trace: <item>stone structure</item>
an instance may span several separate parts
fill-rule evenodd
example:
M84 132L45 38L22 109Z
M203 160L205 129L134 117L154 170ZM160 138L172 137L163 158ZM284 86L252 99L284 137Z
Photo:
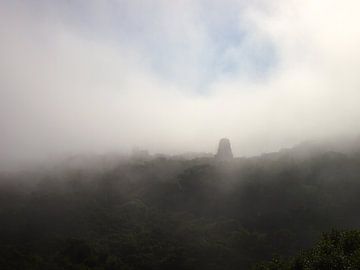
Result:
M226 138L222 138L219 143L217 154L215 156L216 159L222 161L232 160L233 158L233 156L231 148L230 140Z

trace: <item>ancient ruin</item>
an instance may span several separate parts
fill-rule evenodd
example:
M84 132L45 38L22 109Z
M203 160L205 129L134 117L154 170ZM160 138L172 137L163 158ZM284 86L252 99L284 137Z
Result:
M221 161L225 161L233 159L233 154L231 148L230 140L226 138L222 138L219 143L217 154L215 156L216 159Z

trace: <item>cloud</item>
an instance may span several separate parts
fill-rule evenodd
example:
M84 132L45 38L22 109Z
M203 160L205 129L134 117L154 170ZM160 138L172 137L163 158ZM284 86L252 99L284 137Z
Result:
M360 100L358 71L360 67L358 17L356 13L360 6L356 0L338 1L231 1L151 1L97 1L93 0L74 3L41 1L34 3L18 1L2 1L0 5L0 95L1 163L26 158L42 157L52 154L88 151L128 151L134 144L154 152L213 151L219 138L226 136L232 139L235 155L249 155L275 150L307 139L359 133Z

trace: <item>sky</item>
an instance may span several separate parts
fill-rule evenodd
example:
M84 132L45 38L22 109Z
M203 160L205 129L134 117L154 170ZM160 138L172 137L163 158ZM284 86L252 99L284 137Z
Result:
M23 160L78 153L129 152L134 146L148 150L152 153L214 152L220 137L230 138L235 156L248 156L274 151L308 140L336 136L360 134L360 21L358 0L173 0L79 0L75 1L17 0L0 0L0 166Z

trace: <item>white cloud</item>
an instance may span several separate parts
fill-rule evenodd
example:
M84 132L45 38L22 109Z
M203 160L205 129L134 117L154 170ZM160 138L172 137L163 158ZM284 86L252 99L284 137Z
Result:
M150 5L148 1L86 1L87 11L77 7L62 5L55 7L44 3L35 8L17 1L0 3L0 71L0 119L2 160L39 156L62 152L128 150L135 144L156 151L173 152L190 151L213 151L219 137L230 136L236 154L245 155L274 150L306 139L344 134L357 134L360 127L357 120L360 116L359 95L360 80L357 73L360 67L360 35L358 14L360 5L356 0L338 1L253 1L229 1L224 4L218 2L182 1L177 2L155 1ZM230 8L237 9L239 27L247 30L245 40L227 48L224 59L234 57L240 66L249 59L248 54L259 52L258 47L272 45L276 53L277 61L265 77L251 77L241 68L232 76L210 73L206 94L199 94L197 85L202 82L216 50L209 21L212 17L219 25ZM126 14L120 10L121 5L126 5ZM162 68L154 66L154 58Z

